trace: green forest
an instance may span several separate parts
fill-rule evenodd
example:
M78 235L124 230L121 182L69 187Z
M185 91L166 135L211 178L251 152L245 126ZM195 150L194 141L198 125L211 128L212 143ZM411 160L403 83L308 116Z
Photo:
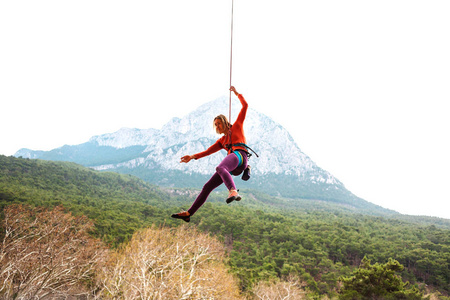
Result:
M409 282L409 287L425 293L426 290L435 292L446 300L450 292L450 220L435 218L406 216L393 214L382 216L367 215L332 202L297 199L275 198L254 190L241 190L242 201L227 206L224 200L226 196L224 189L218 189L209 200L191 219L189 225L216 236L224 245L227 250L229 267L238 280L241 292L248 291L257 281L281 278L294 274L306 282L309 295L316 299L338 297L343 282L349 282L360 265L372 266L368 263L387 264L395 259L401 266L395 267L404 282ZM170 218L171 214L188 208L199 191L189 189L161 188L147 183L133 176L107 172L98 172L73 163L25 159L0 156L0 203L2 214L5 207L17 203L50 208L60 205L75 215L88 217L94 224L91 234L99 238L114 249L126 244L137 230L151 226L178 227L184 222Z

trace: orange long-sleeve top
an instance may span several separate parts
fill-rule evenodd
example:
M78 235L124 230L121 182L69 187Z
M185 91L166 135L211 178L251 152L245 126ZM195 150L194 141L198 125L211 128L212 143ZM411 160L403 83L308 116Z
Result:
M198 159L209 155L219 151L219 150L223 149L227 150L228 154L236 150L243 150L247 152L246 148L242 146L232 146L231 149L226 147L227 145L240 144L238 143L246 144L246 138L245 138L243 126L247 111L248 105L244 98L241 94L238 94L238 97L242 105L242 107L236 120L234 124L230 128L227 134L218 139L217 141L206 150L202 152L198 153L194 155L195 159Z

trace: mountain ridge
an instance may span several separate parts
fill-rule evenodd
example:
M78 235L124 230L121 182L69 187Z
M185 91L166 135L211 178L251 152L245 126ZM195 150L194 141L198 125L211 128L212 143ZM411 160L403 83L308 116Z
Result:
M185 164L179 162L180 156L202 152L219 138L213 130L212 122L215 116L228 110L228 102L225 97L221 97L202 105L182 118L173 118L160 129L123 128L115 132L94 136L87 142L79 145L65 146L49 151L37 151L22 149L15 153L15 157L33 158L76 162L96 170L113 171L135 175L151 183L164 186L200 188L209 178L225 155L225 151ZM249 182L238 181L238 186L243 189L248 188L259 189L272 195L296 198L313 199L340 202L358 207L370 207L376 211L382 208L354 195L345 188L344 184L327 171L320 168L301 150L287 130L267 116L249 107L244 125L248 145L259 154L259 158L251 157L249 163L252 167L252 177ZM237 99L233 99L232 116L237 116L240 109Z

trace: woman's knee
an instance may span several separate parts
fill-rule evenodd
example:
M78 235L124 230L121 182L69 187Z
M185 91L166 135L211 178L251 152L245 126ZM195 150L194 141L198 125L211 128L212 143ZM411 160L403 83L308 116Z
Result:
M216 167L216 172L220 174L220 173L228 171L224 168L224 167L219 165L219 166Z

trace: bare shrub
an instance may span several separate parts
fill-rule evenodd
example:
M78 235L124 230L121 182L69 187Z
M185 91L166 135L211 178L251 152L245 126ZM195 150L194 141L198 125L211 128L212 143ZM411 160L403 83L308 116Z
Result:
M17 299L66 298L72 295L91 295L90 288L94 288L92 284L93 280L93 273L98 263L104 259L105 250L99 241L90 237L88 233L94 225L84 217L75 217L70 214L64 213L62 207L57 207L51 211L19 205L10 205L4 211L4 221L2 225L2 243L0 247L0 299Z
M223 262L225 257L223 247L217 240L206 234L198 232L195 228L184 226L172 229L166 228L151 228L139 231L133 237L128 245L116 253L112 255L110 261L101 269L101 283L104 289L103 296L107 298L120 299L232 299L241 299L235 279L229 274Z
M266 300L284 300L307 299L306 294L303 288L304 288L305 284L302 284L300 280L296 277L290 276L284 281L260 282L254 287L253 292L255 299Z

